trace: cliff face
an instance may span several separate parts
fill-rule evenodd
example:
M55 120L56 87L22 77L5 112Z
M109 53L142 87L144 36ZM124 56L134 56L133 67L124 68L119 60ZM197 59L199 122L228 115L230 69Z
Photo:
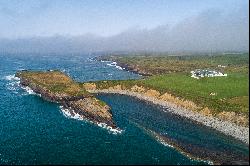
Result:
M87 119L95 123L104 123L111 127L115 128L116 126L112 118L112 114L109 106L95 98L92 94L86 92L84 88L80 86L72 80L68 78L65 74L57 71L39 72L23 71L16 73L16 76L20 78L20 84L23 86L27 86L31 88L34 92L40 94L42 98L48 101L53 102L60 103L64 108L69 109L72 116L78 114L82 118Z

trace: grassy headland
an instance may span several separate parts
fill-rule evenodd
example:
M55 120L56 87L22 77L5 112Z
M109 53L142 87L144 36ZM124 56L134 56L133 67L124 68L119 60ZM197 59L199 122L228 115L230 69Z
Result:
M208 68L226 72L233 72L248 73L249 63L249 53L244 53L242 54L232 54L220 55L222 54L214 55L198 55L190 56L192 55L182 56L148 56L150 55L144 56L140 55L136 56L120 56L116 55L98 57L97 59L105 60L109 60L118 62L118 64L127 66L125 67L132 70L134 69L140 73L144 73L147 75L154 75L180 72L183 73L190 73L190 71L199 68ZM226 67L220 67L224 65Z
M76 82L74 81L64 73L63 73L59 71L23 71L20 73L22 77L27 79L33 83L44 88L45 89L51 92L56 93L72 96L82 96L89 95L89 93Z
M122 80L100 81L94 82L97 89L107 89L111 88L126 89L147 93L148 90L155 90L159 99L164 97L191 110L204 112L204 114L216 116L226 119L230 118L241 124L248 125L248 120L249 106L248 102L249 98L249 77L248 73L249 65L249 54L242 54L238 55L230 54L228 55L200 56L117 56L112 56L100 57L100 59L107 60L116 61L116 62L129 70L152 76L137 80ZM199 79L190 78L191 75L189 71L197 69L206 69L208 68L217 70L228 74L228 77L207 77ZM243 120L238 121L235 117L235 115L244 116Z
M23 86L27 86L40 95L43 99L61 104L62 108L69 114L74 117L76 115L83 119L87 119L95 123L105 123L112 127L116 127L115 123L113 122L112 115L110 111L110 107L104 102L97 99L93 95L86 91L84 87L83 87L78 83L74 81L68 76L64 73L59 71L21 71L16 73L16 76L20 78L20 84Z

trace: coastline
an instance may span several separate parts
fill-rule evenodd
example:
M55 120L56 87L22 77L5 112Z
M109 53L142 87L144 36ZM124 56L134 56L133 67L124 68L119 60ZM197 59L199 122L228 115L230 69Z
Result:
M137 92L133 92L128 90L112 90L108 89L96 90L89 90L91 89L87 90L91 93L104 93L117 94L126 95L138 98L138 99L147 101L153 103L153 104L162 106L164 108L169 108L164 110L173 113L182 117L187 118L206 126L216 130L226 135L234 137L234 138L243 142L249 145L249 128L247 127L243 127L227 121L223 121L218 119L219 118L205 116L197 112L194 112L178 106L172 103L166 101L160 100L154 97L147 96Z

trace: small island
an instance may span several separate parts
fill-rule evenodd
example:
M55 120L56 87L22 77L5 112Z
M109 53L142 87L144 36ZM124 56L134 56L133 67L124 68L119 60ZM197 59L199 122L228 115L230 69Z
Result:
M40 94L42 98L48 101L57 103L61 104L64 108L69 110L69 111L72 116L78 114L81 118L89 120L97 124L100 123L104 123L113 128L117 128L112 118L112 114L109 106L105 102L101 101L96 98L90 93L86 91L84 87L83 87L78 83L74 81L68 76L64 73L59 71L20 71L16 73L16 76L20 78L20 84L23 86L27 86L32 89L35 93Z

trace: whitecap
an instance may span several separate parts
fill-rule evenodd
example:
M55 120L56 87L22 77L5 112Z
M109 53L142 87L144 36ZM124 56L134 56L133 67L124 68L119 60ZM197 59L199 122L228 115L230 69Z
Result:
M87 58L87 61L91 61L90 62L95 60L92 58Z
M108 124L102 123L97 123L98 126L108 130L109 133L116 134L114 135L120 134L124 132L124 130L122 130L119 128L111 128L113 127L106 125Z
M9 75L4 77L6 80L11 81L17 81L21 79L17 77L16 77L14 73L13 75Z
M159 137L157 135L156 137L157 141L159 141L162 145L173 148L175 147L169 144L165 141Z
M183 151L179 151L180 153L186 156L191 160L196 161L200 161L208 163L209 165L213 165L213 162L209 160L205 160L198 158L191 157L191 156ZM164 140L158 136L155 136L157 141L161 143L163 145L167 147L169 147L175 149L176 149L174 146L169 144Z
M117 62L111 62L113 63L109 63L106 65L111 66L116 66L117 64Z
M110 61L100 60L102 61L100 62L107 63L112 62Z
M115 65L109 64L106 65L109 66L113 66Z
M6 83L6 88L9 90L15 92L13 93L17 93L18 87L19 89L20 82L20 78L16 77L13 73L13 75L9 75L4 77L4 79L8 81L7 85Z
M36 95L40 97L41 97L41 94L35 93L30 87L26 86L21 86L22 89L25 90L26 94L25 93L22 95Z
M21 88L25 90L28 94L36 94L30 87L26 86L21 86Z
M106 64L109 66L113 66L120 70L124 70L126 68L122 68L122 67L117 65L117 62L114 62Z
M118 70L123 70L123 68L119 66L116 66L116 68L120 69Z
M12 82L7 84L7 88L8 90L15 91L17 89L15 85L15 82Z

